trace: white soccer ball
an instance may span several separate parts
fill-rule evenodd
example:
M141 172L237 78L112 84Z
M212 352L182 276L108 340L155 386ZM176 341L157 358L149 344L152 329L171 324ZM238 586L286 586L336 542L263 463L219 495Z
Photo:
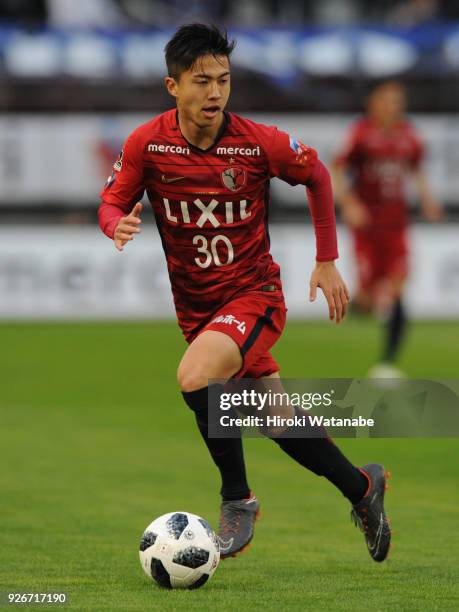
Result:
M217 537L207 521L196 515L186 512L171 512L156 519L146 528L141 539L139 553L141 565L147 576L162 587L171 588L185 588L194 589L203 586L214 573L218 565L220 558L219 546Z

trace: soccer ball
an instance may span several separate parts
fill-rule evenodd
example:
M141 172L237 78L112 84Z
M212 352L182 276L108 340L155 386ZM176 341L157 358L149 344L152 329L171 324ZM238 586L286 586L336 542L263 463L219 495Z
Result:
M220 558L219 546L217 537L207 521L196 515L186 512L171 512L156 519L146 528L141 539L139 554L142 567L148 577L152 579L159 585L166 588L185 588L194 589L203 586L214 573L218 565Z

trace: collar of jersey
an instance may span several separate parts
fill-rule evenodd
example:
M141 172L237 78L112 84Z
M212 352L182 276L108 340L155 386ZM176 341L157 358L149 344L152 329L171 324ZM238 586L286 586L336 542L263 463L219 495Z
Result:
M176 124L179 131L182 137L192 149L198 152L205 153L209 152L212 148L216 146L221 139L225 132L227 127L231 120L229 114L225 111L223 111L224 119L221 126L219 131L214 141L208 148L204 149L200 148L188 141L182 133L180 129L178 114L178 110L176 110L175 116L176 120Z

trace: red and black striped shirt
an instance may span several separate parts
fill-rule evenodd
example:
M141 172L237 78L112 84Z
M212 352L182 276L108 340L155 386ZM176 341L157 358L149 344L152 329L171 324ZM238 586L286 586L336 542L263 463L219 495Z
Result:
M318 262L337 259L336 227L332 193L329 175L314 150L293 139L275 127L268 127L226 112L225 122L215 143L208 150L202 150L189 143L181 133L176 110L170 110L136 129L128 138L114 167L114 172L101 193L102 201L99 211L99 222L104 233L111 238L121 217L126 215L146 191L153 210L165 253L179 323L186 334L200 325L220 307L239 293L255 290L262 285L271 284L281 287L279 267L271 257L267 219L269 204L269 185L271 177L278 177L292 185L302 184L306 186L316 234Z

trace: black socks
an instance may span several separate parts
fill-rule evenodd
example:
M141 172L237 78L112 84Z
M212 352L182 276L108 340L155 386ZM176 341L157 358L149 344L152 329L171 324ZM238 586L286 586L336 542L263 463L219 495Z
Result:
M296 437L288 437L289 429L281 436L273 439L282 449L288 455L301 465L318 475L326 478L338 488L344 496L348 498L353 505L359 502L365 494L369 483L367 478L359 469L352 465L335 444L327 437L304 438Z
M351 464L348 460L328 437L314 437L310 438L290 437L292 430L287 430L283 435L277 438L273 438L283 451L301 465L318 475L326 477L332 483L354 504L358 503L364 495L368 487L368 480L360 470ZM224 389L224 385L213 385L191 392L184 392L183 397L188 406L195 412L197 424L214 462L220 471L222 482L221 493L224 501L235 500L249 497L250 491L247 481L241 438L209 438L208 407L209 388L213 397L218 396ZM238 416L232 409L225 413L232 417ZM218 406L214 406L215 414L218 410Z
M394 303L387 319L385 326L386 335L383 356L383 361L388 362L392 362L395 358L404 335L406 328L407 321L402 302L399 297Z
M242 443L241 438L210 438L208 423L208 394L210 387L206 387L195 391L182 393L186 403L195 413L197 424L201 434L214 461L220 472L222 481L221 494L224 501L243 499L250 496L250 490L247 482ZM224 391L224 385L214 384L212 388L212 398ZM225 413L232 417L238 416L231 410ZM218 410L218 406L214 406L215 414Z

